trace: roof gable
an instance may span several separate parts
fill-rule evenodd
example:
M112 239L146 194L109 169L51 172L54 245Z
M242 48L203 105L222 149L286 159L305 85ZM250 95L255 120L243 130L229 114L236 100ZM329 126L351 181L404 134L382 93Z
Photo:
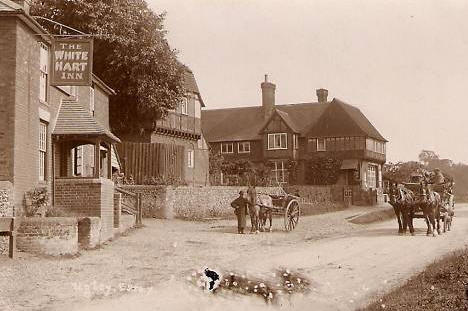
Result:
M310 125L307 131L307 136L320 137L331 137L354 136L368 136L380 140L386 141L359 109L343 102L337 99L333 99L327 106L326 109L316 123Z
M322 136L326 137L341 136L368 136L383 141L387 141L382 136L362 113L359 109L334 98L331 102L323 103L305 103L281 105L275 105L276 112L281 118L293 131L301 134L301 136ZM202 110L202 130L207 142L239 141L254 140L261 139L261 133L267 125L270 120L265 123L262 106L255 106L253 107L247 107L207 110Z
M263 134L270 124L275 118L275 116L278 116L282 121L291 131L295 133L299 133L300 132L295 124L289 115L289 114L278 109L274 109L273 113L270 117L264 124L262 128L260 129L259 134Z
M189 68L185 66L184 75L184 86L186 91L191 92L197 95L199 100L202 107L206 107L202 99L196 80L193 73Z

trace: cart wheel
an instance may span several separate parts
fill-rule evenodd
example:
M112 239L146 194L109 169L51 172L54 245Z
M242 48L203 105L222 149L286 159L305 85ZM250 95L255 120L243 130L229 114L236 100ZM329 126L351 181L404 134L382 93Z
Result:
M300 213L299 203L295 200L291 200L288 205L285 212L284 221L285 228L288 232L293 230L296 226L298 224Z

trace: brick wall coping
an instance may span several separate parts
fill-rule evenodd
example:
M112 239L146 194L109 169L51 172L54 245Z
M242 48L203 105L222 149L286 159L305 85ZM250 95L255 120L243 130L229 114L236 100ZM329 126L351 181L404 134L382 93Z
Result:
M51 225L59 224L60 225L77 225L78 221L79 220L75 217L21 217L20 220L21 223L33 224L44 225L44 226Z
M170 187L172 186L158 185L121 185L117 187L119 187L128 190L132 189L141 190L145 190L150 189L148 190L155 189L165 189Z
M103 184L114 185L114 183L112 180L105 178L76 178L70 177L72 178L56 178L55 180L57 184L67 184L71 183L80 184Z

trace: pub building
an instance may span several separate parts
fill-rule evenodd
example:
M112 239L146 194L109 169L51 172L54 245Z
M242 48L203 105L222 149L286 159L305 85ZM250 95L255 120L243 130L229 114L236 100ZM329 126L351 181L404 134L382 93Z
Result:
M101 217L102 239L106 240L113 236L114 185L112 181L112 172L119 169L119 161L114 146L120 140L109 129L109 96L116 95L113 90L92 73L92 41L88 39L60 39L47 32L29 13L29 1L0 0L0 101L0 184L4 187L10 187L14 197L14 207L3 216L18 216L24 213L25 193L39 187L48 189L53 204L72 215Z

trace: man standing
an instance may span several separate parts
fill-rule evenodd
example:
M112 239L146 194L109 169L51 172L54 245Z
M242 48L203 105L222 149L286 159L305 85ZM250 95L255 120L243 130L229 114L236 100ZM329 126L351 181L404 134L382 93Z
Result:
M251 221L251 233L255 233L254 232L258 233L259 227L259 213L257 205L257 195L255 185L253 185L248 187L247 194L248 202L249 214Z
M237 217L238 225L238 233L240 234L244 234L244 230L246 226L246 215L248 204L248 200L244 197L244 193L245 192L241 191L239 193L239 197L237 198L232 202L231 201L231 206L235 209L235 213Z

